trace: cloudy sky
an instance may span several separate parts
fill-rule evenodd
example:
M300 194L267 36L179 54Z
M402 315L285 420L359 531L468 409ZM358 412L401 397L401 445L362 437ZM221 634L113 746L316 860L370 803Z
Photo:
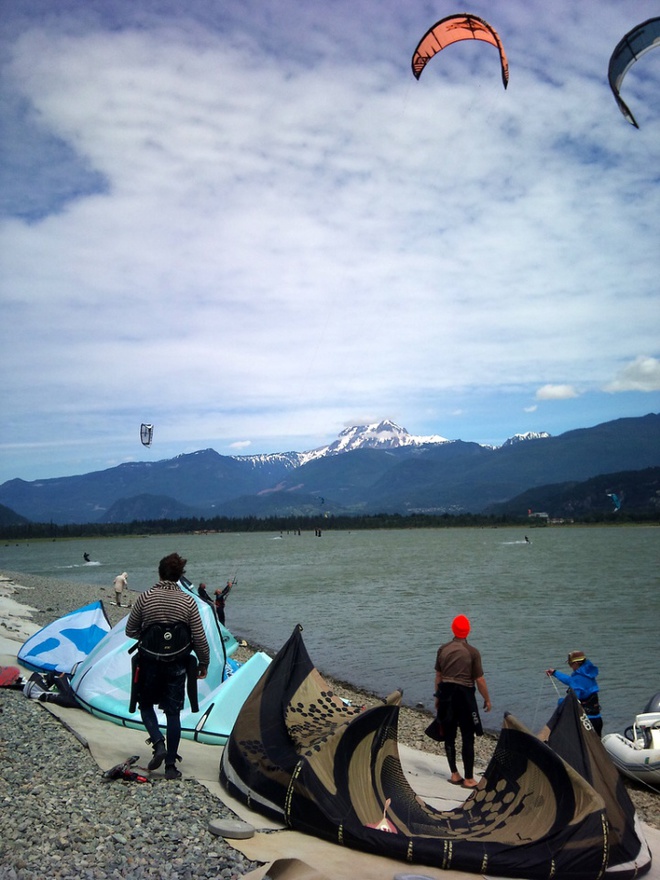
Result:
M514 433L544 430L554 433L660 410L660 48L645 55L628 72L621 91L641 127L635 130L618 111L606 77L614 45L635 25L660 13L654 0L474 0L468 8L414 0L102 0L0 0L0 98L2 102L0 256L2 391L0 482L84 473L132 460L155 460L210 447L225 455L310 449L329 443L344 427L390 418L413 433L498 444ZM450 46L430 61L418 82L409 67L418 40L436 20L462 10L484 16L498 31L508 54L511 81L504 91L495 47L472 41ZM156 426L150 450L138 441L142 421Z

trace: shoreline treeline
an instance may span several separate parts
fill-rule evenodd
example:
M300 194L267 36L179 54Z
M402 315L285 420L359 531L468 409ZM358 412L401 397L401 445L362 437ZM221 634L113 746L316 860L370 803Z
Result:
M620 511L616 513L592 513L587 516L555 520L524 516L473 514L398 514L303 516L275 516L262 518L251 516L231 518L222 516L209 518L193 517L177 519L140 520L124 523L86 523L78 524L26 523L0 526L0 540L75 538L201 533L276 532L291 533L313 531L318 535L330 530L414 529L421 528L492 528L508 526L519 527L527 530L570 525L612 525L659 524L657 511L627 513Z

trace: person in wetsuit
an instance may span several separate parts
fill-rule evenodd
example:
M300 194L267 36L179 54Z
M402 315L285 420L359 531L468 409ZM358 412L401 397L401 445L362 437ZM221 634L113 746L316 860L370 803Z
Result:
M475 735L483 735L475 694L475 687L484 700L483 707L486 712L491 711L491 702L483 671L480 652L466 641L471 627L468 618L460 613L452 622L453 640L440 646L437 652L435 668L435 701L437 720L444 738L445 749L451 773L450 781L465 788L475 788L479 783L474 777L474 747ZM456 737L460 729L461 736L464 777L459 774L457 766Z

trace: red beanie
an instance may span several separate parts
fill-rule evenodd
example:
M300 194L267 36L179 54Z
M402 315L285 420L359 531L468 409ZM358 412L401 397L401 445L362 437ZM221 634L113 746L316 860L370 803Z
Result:
M461 614L454 618L451 627L455 637L463 639L467 637L470 631L470 621L465 615Z

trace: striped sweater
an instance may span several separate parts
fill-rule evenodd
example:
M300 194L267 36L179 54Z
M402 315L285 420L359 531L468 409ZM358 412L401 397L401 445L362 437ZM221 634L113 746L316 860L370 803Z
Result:
M187 623L190 629L195 653L201 666L208 667L210 658L209 647L198 608L194 599L182 591L176 583L163 580L139 595L132 608L125 630L127 637L138 639L145 629L155 623L174 623L180 621Z

